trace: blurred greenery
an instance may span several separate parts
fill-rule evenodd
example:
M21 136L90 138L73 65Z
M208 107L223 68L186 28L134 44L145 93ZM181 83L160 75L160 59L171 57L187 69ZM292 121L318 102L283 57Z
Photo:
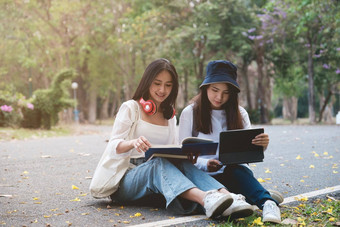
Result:
M16 1L4 0L0 2L0 55L0 90L5 90L10 84L17 93L24 94L28 100L35 90L50 89L55 75L65 68L74 68L77 74L73 81L78 83L77 96L77 105L81 113L81 121L95 123L97 119L105 119L114 116L121 102L130 99L146 66L154 59L162 57L170 59L176 67L180 77L180 94L178 98L178 109L182 109L197 92L198 86L204 78L206 65L210 60L221 59L229 60L238 65L238 79L242 91L240 95L241 105L252 113L259 113L258 121L262 123L271 123L271 113L279 114L278 108L284 99L294 97L298 99L297 116L310 117L310 124L314 122L330 109L333 116L339 111L340 51L339 41L340 29L340 19L339 1L331 0L318 1L306 0L302 1L286 0L219 0L211 1L171 0L159 1L124 0L80 1L56 0L43 1L35 0ZM68 82L68 95L72 97L71 81Z

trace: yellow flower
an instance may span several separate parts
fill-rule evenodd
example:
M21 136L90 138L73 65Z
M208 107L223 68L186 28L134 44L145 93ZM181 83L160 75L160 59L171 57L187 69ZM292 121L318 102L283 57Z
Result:
M253 225L254 224L262 226L263 224L262 220L261 222L261 217L259 217L253 221Z
M330 214L332 214L332 208L329 208L326 212Z
M78 186L72 185L72 189L74 190L78 190L80 188L76 187Z
M266 181L261 178L256 179L261 183L265 182Z
M296 158L297 160L301 160L302 158L299 154Z
M268 169L266 169L265 173L273 173Z
M142 214L138 212L139 213L137 213L133 216L138 217L142 215Z
M310 165L309 168L315 168L315 166L314 165Z
M308 197L300 197L302 198L295 197L296 200L301 201L308 201Z
M299 225L301 225L305 226L306 225L303 218L299 217L298 218Z
M334 217L330 217L329 220L330 222L334 222L335 220L335 218Z
M299 204L298 207L303 208L307 207L306 206L306 204Z

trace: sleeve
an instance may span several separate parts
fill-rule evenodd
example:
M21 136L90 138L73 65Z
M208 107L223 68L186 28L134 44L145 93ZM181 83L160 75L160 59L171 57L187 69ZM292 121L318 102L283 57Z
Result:
M209 160L210 159L204 158L203 158L199 156L196 163L195 162L195 166L199 169L204 170L202 171L208 172L207 163Z
M178 141L177 119L175 115L173 118L169 120L170 132L169 139L168 143L171 144L176 144L180 143Z
M248 129L252 128L248 113L247 112L243 107L239 106L239 108L241 115L243 123L244 129Z
M179 142L181 142L184 138L188 137L192 137L193 118L193 107L194 106L190 105L183 109L183 110L180 116L179 125Z
M107 148L111 151L110 154L111 158L118 157L125 157L130 156L131 151L125 153L119 154L116 153L116 149L118 145L120 142L126 140L129 135L133 125L136 117L134 116L137 114L135 108L133 108L132 101L127 101L122 104L116 116L113 127L112 131Z

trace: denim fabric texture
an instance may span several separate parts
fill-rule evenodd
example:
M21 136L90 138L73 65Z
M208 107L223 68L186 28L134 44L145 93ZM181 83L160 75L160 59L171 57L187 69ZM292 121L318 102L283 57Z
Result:
M206 173L204 171L200 170L187 160L176 161L172 161L162 158L154 158L128 171L119 184L119 189L110 197L119 202L127 202L136 201L146 196L162 194L166 201L166 207L173 212L181 214L190 214L197 208L198 204L194 202L183 199L177 196L190 189L196 187L203 191L207 191L217 189L224 188L224 186Z
M264 204L267 200L271 200L277 203L271 196L269 192L262 186L254 176L251 170L245 166L241 165L227 165L223 173L219 174L213 176L216 180L223 184L230 192L237 194L241 194L245 196L248 203L255 205L262 209Z

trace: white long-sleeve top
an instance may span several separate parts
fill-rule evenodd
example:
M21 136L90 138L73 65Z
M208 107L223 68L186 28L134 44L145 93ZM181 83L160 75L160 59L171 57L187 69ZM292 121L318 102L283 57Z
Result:
M144 157L144 153L140 153L134 148L125 153L117 154L116 149L119 143L125 140L137 139L140 136L145 136L151 144L176 144L178 138L176 132L176 116L168 121L168 125L166 126L155 125L142 120L141 117L141 109L135 100L130 100L123 103L120 108L115 119L110 139L94 173L90 186L90 190L92 195L97 198L102 198L110 195L118 189L119 182L129 168L133 168L135 166L130 163L130 158L139 158Z
M224 110L212 110L212 114L211 118L212 124L212 133L206 134L199 132L197 137L202 138L210 139L215 142L219 142L219 136L220 132L227 130L227 124ZM181 141L187 137L192 137L193 117L193 103L184 109L181 114L179 122L179 141ZM195 164L198 168L208 172L207 165L208 160L213 159L219 160L219 147L218 147L215 155L205 155L199 156L196 164ZM251 128L251 123L247 111L243 107L239 106L239 109L242 117L244 129L248 129ZM216 175L214 174L222 173L225 167L224 165L219 171L211 173L208 174Z

